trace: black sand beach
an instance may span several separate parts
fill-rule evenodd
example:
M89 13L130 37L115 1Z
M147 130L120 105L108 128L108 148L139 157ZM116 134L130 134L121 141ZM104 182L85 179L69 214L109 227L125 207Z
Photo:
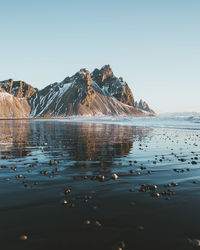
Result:
M199 140L200 134L199 130L156 128L156 129L117 125L113 124L66 122L54 120L15 120L11 121L1 120L0 125L0 219L1 250L18 249L22 250L67 249L93 249L134 249L141 250L152 249L156 250L165 249L180 250L193 249L193 242L187 239L200 239L200 197Z

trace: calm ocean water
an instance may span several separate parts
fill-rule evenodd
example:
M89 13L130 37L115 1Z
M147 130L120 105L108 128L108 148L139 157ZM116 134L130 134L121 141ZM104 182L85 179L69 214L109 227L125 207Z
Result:
M1 245L3 250L19 249L42 250L67 249L78 249L111 250L120 240L124 241L128 249L181 250L191 249L186 238L198 238L200 221L199 213L200 203L199 195L200 191L200 117L172 117L122 118L108 117L104 118L78 117L70 119L18 120L0 120L0 234L2 238ZM152 196L152 191L141 192L141 185L156 185L159 197ZM28 235L28 239L25 243L19 240L19 235ZM119 178L113 181L113 173L117 174ZM66 195L64 191L71 189L71 193ZM63 200L67 200L67 204L63 205ZM91 223L86 225L88 219ZM143 230L137 230L142 226Z

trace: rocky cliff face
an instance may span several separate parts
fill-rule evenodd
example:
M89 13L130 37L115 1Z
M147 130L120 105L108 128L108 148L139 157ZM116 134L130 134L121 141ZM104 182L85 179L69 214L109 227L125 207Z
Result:
M9 80L0 81L0 88L5 90L6 92L15 96L15 97L22 98L27 98L27 99L31 98L33 94L38 90L34 88L30 85L22 81L13 81L13 79L9 79Z
M107 96L110 96L115 98L119 101L125 104L135 107L134 97L133 96L132 92L128 86L129 85L125 82L124 82L122 77L116 78L118 77L115 77L110 66L111 65L104 65L100 70L96 69L92 72L92 78L98 85Z
M138 110L135 106L134 98L132 93L126 82L124 82L122 78L115 77L109 65L105 65L100 70L96 69L91 73L85 69L82 69L71 77L65 78L62 82L49 85L44 89L36 93L30 101L32 107L31 116L58 116L81 115L130 115L135 116L142 115L142 111Z
M62 82L51 84L39 91L23 81L17 81L9 80L0 82L1 91L8 96L9 94L10 101L6 100L7 104L6 112L0 114L1 117L11 117L13 113L13 117L24 117L28 116L37 117L62 117L76 115L87 115L92 116L111 115L134 116L139 116L148 115L148 111L144 112L141 108L136 107L132 92L128 85L122 78L118 78L114 75L110 66L106 65L99 69L95 69L91 74L87 69L82 69L74 75L70 77L66 77ZM18 102L18 108L14 113L9 111L13 110L11 98L14 103ZM5 101L3 105L5 106Z
M3 89L0 88L0 117L6 118L4 117L11 118L17 118L21 117L22 118L29 117L29 116L31 109L31 108L26 98L20 98L16 97L13 95L8 93Z

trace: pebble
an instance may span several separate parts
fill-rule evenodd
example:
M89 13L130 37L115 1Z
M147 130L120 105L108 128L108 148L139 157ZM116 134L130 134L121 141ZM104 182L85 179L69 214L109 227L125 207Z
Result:
M96 219L95 224L100 227L101 226L103 225L97 220Z
M117 174L115 172L112 176L112 179L117 180L119 178Z
M71 189L66 189L64 192L64 194L69 194L71 191Z
M200 247L200 240L198 239L188 239L188 240L190 244L191 245L195 247Z
M28 239L28 236L26 235L22 235L18 238L21 240L23 240L23 241Z
M68 204L67 200L64 199L62 202L63 206L64 205Z
M91 223L91 221L90 220L86 220L85 223L86 225L90 225Z

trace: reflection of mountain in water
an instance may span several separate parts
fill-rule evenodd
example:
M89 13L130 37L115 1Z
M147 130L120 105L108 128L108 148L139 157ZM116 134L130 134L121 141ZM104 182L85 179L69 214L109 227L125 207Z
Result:
M142 141L148 133L150 129L141 129L130 126L124 126L111 124L91 123L62 122L54 120L18 120L8 121L0 121L0 145L1 143L0 153L1 157L5 156L14 157L23 157L28 155L33 148L32 145L42 146L44 142L48 142L48 146L45 150L46 157L49 153L49 157L59 156L63 160L69 160L82 162L89 161L97 161L104 165L113 162L113 158L119 158L128 154L133 146L133 141L137 139Z
M48 146L55 147L55 150L62 150L63 155L67 154L67 158L71 160L80 161L100 161L103 165L107 162L112 162L114 158L121 157L129 154L132 147L134 138L140 140L142 140L148 133L150 129L142 129L136 128L132 126L123 126L111 124L91 123L77 123L53 121L44 121L42 122L38 122L32 123L31 129L34 130L34 134L40 135L40 144L41 146L44 142L48 142Z
M31 151L26 148L30 145L29 139L30 133L30 121L16 120L1 120L0 123L0 159L4 156L9 157L23 157L27 155L27 154Z

